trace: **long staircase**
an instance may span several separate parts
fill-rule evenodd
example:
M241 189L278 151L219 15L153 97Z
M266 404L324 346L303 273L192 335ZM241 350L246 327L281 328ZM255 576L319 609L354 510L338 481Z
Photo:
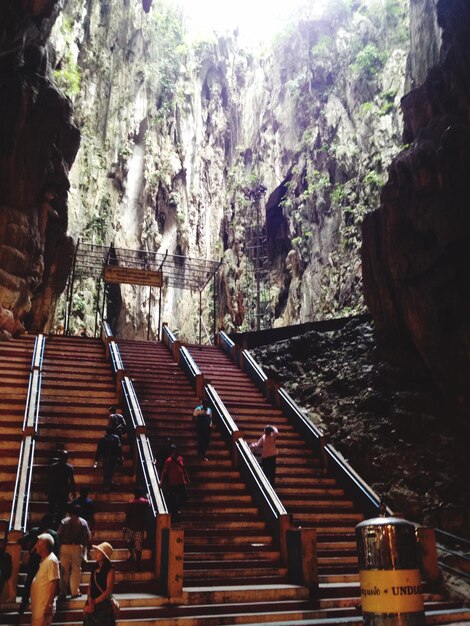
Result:
M127 372L132 376L159 465L165 460L157 455L165 445L166 438L170 437L184 457L190 478L187 501L183 509L181 521L174 526L184 529L185 535L184 586L207 586L223 584L265 584L286 582L285 569L280 566L280 555L253 500L237 469L233 467L230 455L218 430L213 428L210 459L206 462L197 458L195 429L192 420L192 413L199 400L184 374L173 361L170 354L162 344L119 340L119 349Z
M208 462L197 459L192 412L199 398L165 346L151 342L119 341L119 346L126 373L133 379L158 467L163 463L166 440L169 436L183 454L191 480L181 520L171 527L184 530L183 594L177 599L157 595L150 546L145 547L142 572L130 571L122 533L125 506L134 486L134 461L128 446L124 446L125 465L115 478L118 484L109 495L102 492L101 472L92 469L97 440L105 432L109 404L117 404L114 378L101 341L81 338L48 337L46 343L42 373L42 389L30 504L30 521L33 526L47 510L45 491L49 465L58 449L68 449L78 486L88 485L97 505L93 542L110 541L116 550L113 557L117 572L115 590L123 611L117 625L212 626L226 625L317 626L329 624L362 624L359 602L359 586L353 529L362 516L334 478L325 471L322 460L315 457L288 417L270 404L248 377L218 348L190 346L191 356L214 387L249 441L257 441L267 423L275 424L280 432L276 491L293 518L293 526L316 527L318 535L319 586L312 599L308 587L290 584L273 534L243 477L232 461L232 455L219 427L213 429ZM0 426L8 444L1 448L14 468L3 475L5 492L13 490L15 456L20 445L25 398L33 348L32 337L0 346L0 389L6 393ZM426 624L470 624L470 613L438 595L426 593ZM84 598L61 602L53 624L59 626L82 624ZM0 610L0 624L28 624L31 616ZM91 564L87 562L82 577L81 594L86 592Z
M278 442L279 453L276 476L276 492L292 517L294 527L314 527L317 532L317 556L319 580L317 606L341 617L353 618L360 608L358 568L354 530L356 525L363 517L332 476L322 466L322 460L313 456L312 451L281 410L273 407L247 374L238 367L220 347L212 346L186 345L186 347L206 380L211 382L233 418L248 440L256 442L262 434L265 425L272 424L279 429ZM426 593L425 606L433 623L448 623L454 620L459 613L452 613L455 605L438 594ZM470 617L470 613L464 611L465 616Z
M46 496L47 480L50 464L58 449L66 449L69 453L69 462L73 465L77 490L82 486L90 487L90 495L95 501L96 512L92 540L94 544L108 540L114 547L113 561L116 568L116 594L125 594L121 602L129 619L141 615L142 603L138 599L141 594L151 596L153 574L149 548L144 551L142 572L130 571L127 562L128 552L125 546L122 530L126 503L132 496L134 481L132 474L133 466L128 444L123 446L124 466L114 477L118 484L110 493L103 493L101 469L92 469L98 439L103 436L107 423L109 405L118 403L111 369L105 359L103 344L98 340L91 339L58 337L47 337L44 355L39 425L39 434L37 438L30 505L30 525L35 526L48 509ZM81 589L83 597L59 603L54 624L83 624L83 608L93 557L93 551L83 570ZM29 623L30 617L27 613L17 621L5 623ZM22 574L20 578L19 592L24 574ZM131 607L137 603L137 610Z

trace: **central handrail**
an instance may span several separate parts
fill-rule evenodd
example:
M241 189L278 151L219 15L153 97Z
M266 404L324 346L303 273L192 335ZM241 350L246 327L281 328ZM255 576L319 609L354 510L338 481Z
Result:
M185 371L188 375L191 381L195 386L196 377L201 375L201 371L194 360L192 356L189 352L184 346L180 348L180 352L182 361L182 366Z
M239 452L242 465L248 471L258 487L258 491L262 496L270 512L275 520L279 520L280 517L288 514L286 510L266 476L245 439L239 438L236 442L236 446Z
M109 324L106 320L103 320L101 326L101 336L104 343L113 339L113 334L111 328Z
M171 331L167 324L164 324L162 328L162 340L169 350L172 351L174 343L177 341L176 335Z
M124 376L122 380L122 388L124 401L132 424L133 429L137 435L138 434L146 429L146 425L136 393L132 382L128 376Z
M159 485L159 477L152 451L150 442L146 434L142 433L136 437L136 445L137 451L140 461L139 466L142 472L142 479L146 487L146 491L149 495L152 512L154 517L158 515L164 515L168 514L168 509L163 494Z
M29 434L37 434L38 426L42 379L42 369L45 344L45 336L41 334L36 337L33 353L26 400L23 424L23 432Z
M311 447L312 451L322 459L324 458L324 433L303 413L287 391L283 388L279 388L278 392L279 402L279 407L286 416L294 422L307 444Z
M218 416L226 432L229 436L232 441L234 433L239 432L239 428L228 411L214 387L209 383L205 388L208 401L211 403L214 411Z
M213 386L209 384L205 386L205 395L221 427L222 434L227 443L232 449L234 461L242 474L267 522L271 528L280 548L283 560L286 561L286 531L291 525L290 519L287 512L246 441L242 437L238 427L231 415Z
M180 358L179 361L180 365L187 376L190 383L195 390L198 397L202 398L204 391L204 377L189 351L184 346L179 349Z
M249 376L256 385L262 392L262 393L266 394L267 390L266 385L268 378L260 365L258 364L249 351L243 349L242 354L242 361L244 365L244 369Z
M235 347L235 343L231 340L225 332L221 330L218 334L219 342L219 343L223 349L226 353L231 354L231 352L234 348Z
M119 349L115 341L111 340L109 343L109 347L110 357L113 369L114 374L118 375L119 372L125 369L121 358Z
M29 508L30 492L32 476L32 471L34 462L35 440L31 435L27 435L21 443L18 469L15 484L9 527L9 531L18 531L22 533L26 531Z

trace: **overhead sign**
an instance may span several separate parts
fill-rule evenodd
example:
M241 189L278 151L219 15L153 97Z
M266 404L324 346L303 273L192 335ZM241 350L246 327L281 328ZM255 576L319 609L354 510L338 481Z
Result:
M121 283L157 287L162 287L163 275L161 271L156 271L134 268L128 268L120 266L109 265L105 265L103 273L104 281L110 283Z

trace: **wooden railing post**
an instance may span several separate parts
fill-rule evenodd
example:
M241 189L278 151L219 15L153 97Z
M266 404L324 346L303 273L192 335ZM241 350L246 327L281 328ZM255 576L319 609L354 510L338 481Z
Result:
M184 531L166 528L162 530L162 545L161 572L162 594L167 596L170 603L176 602L180 602L183 594L183 567L184 545Z
M232 433L232 439L231 454L233 463L236 468L238 465L238 458L237 445L236 445L238 440L243 437L243 433L241 431L237 430Z
M0 602L16 602L18 580L21 561L21 545L17 542L22 536L23 533L14 530L9 532L8 537L8 544L5 551L12 557L12 573L10 578L4 587L2 594L0 598Z
M171 516L168 514L157 514L156 518L155 549L155 553L154 572L156 580L161 584L162 572L162 534L164 529L169 529L171 526Z
M174 341L172 350L173 360L178 364L179 364L181 356L180 350L181 346L182 345L180 341Z
M308 587L312 594L317 590L318 583L317 538L317 532L315 528L299 528L287 530L286 534L287 544L287 555L288 575L291 583Z
M198 374L195 378L195 389L197 397L202 400L205 396L205 382L204 375L202 374Z
M416 532L418 541L418 547L420 552L421 568L422 577L427 582L432 584L438 582L441 577L438 561L436 542L436 536L434 528L424 527L418 527Z
M292 521L290 515L281 515L279 518L279 539L281 558L283 564L286 565L288 564L288 559L287 536L287 531L292 528Z

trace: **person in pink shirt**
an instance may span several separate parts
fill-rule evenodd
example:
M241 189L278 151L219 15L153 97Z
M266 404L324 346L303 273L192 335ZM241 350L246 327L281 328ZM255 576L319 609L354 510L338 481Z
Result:
M261 465L263 470L271 485L275 488L276 460L278 452L276 446L276 440L278 433L278 429L272 425L267 425L261 438L255 443L249 445L254 450L261 451Z

